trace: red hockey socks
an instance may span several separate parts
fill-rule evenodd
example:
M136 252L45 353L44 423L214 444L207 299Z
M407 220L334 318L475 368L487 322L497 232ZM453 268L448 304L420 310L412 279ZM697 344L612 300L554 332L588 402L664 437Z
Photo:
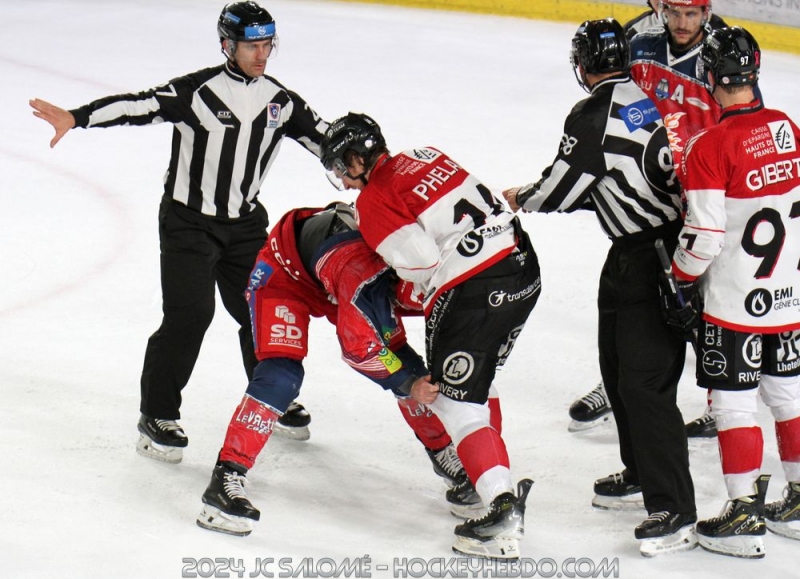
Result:
M800 417L791 420L781 421L776 421L775 426L780 459L784 462L800 462Z
M500 435L494 428L484 427L468 435L462 440L457 449L459 457L471 481L477 482L485 472L497 466L509 468L510 462L505 444Z
M252 397L245 394L229 423L223 447L219 456L219 460L233 462L244 466L248 469L252 468L258 456L272 433L275 422L279 417L271 408Z
M446 447L451 442L451 438L446 431L444 426L437 416L427 407L409 398L398 399L398 406L405 420L414 432L417 437L427 449L434 451L440 450Z
M731 475L749 473L755 471L760 471L763 457L763 436L760 427L733 428L728 430L719 430L718 439L723 475Z

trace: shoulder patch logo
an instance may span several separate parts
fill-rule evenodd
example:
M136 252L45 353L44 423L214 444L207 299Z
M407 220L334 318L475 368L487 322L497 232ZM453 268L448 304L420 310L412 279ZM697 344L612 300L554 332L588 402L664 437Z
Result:
M411 149L410 155L415 159L423 162L428 164L434 161L441 156L441 153L435 150L427 148L421 148L419 149Z
M775 122L767 123L772 135L773 141L779 154L794 152L796 149L796 139L791 126L787 121L777 121Z

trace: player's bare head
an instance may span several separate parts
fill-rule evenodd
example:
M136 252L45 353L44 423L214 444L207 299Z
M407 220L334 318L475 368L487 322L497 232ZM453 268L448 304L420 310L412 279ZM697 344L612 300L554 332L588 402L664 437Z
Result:
M661 0L659 9L660 17L667 30L672 49L683 50L693 47L702 40L704 29L710 18L712 9L711 0Z

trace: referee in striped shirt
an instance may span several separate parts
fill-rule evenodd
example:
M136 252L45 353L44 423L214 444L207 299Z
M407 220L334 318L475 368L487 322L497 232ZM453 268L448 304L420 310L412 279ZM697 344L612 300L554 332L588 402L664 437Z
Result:
M673 168L666 129L654 104L629 77L629 45L621 26L613 19L584 22L573 39L572 62L578 81L591 95L576 105L566 119L558 155L539 181L503 192L512 209L534 212L567 212L593 207L601 226L612 242L601 274L598 301L599 365L617 425L624 472L595 482L595 507L620 508L637 498L651 516L635 529L642 553L649 556L665 550L650 543L688 532L696 519L693 484L689 470L687 436L676 400L677 385L684 366L686 344L684 338L671 330L662 317L659 284L659 261L653 242L661 237L670 252L675 247L682 224L680 190ZM673 546L685 546L681 539Z
M319 157L319 144L328 125L299 96L265 73L267 60L277 52L278 40L274 18L256 2L234 2L224 7L217 23L222 52L226 57L224 64L190 73L145 92L105 97L69 111L39 99L30 100L35 115L55 127L51 148L71 129L168 123L174 124L171 153L159 215L163 317L161 325L148 341L141 380L140 439L136 449L143 455L169 462L179 462L188 439L177 421L180 417L181 392L191 376L206 331L214 317L216 285L225 308L240 326L239 336L244 365L249 379L256 364L248 306L244 296L252 266L267 237L268 216L258 199L259 190L286 135ZM296 402L281 419L286 434L307 433L308 413Z

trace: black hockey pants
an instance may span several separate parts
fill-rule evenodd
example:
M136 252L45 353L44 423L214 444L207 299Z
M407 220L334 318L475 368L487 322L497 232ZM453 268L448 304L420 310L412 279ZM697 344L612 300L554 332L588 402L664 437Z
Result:
M164 198L159 213L163 315L161 326L148 340L141 379L141 412L154 418L175 419L180 418L181 391L187 384L196 362L205 333L213 318L215 307L215 286L218 287L224 307L239 325L239 338L245 369L249 380L256 363L248 308L244 294L256 257L266 240L268 220L266 210L261 206L249 214L236 220L219 219L203 215L179 203Z
M674 226L632 242L615 243L609 252L601 274L598 300L600 369L616 421L619 437L621 459L633 478L642 485L644 500L648 513L665 510L674 513L695 513L694 489L689 469L688 448L683 418L676 404L677 387L684 365L686 342L669 329L663 320L659 309L658 288L659 261L652 241L662 235L670 255L676 246Z

